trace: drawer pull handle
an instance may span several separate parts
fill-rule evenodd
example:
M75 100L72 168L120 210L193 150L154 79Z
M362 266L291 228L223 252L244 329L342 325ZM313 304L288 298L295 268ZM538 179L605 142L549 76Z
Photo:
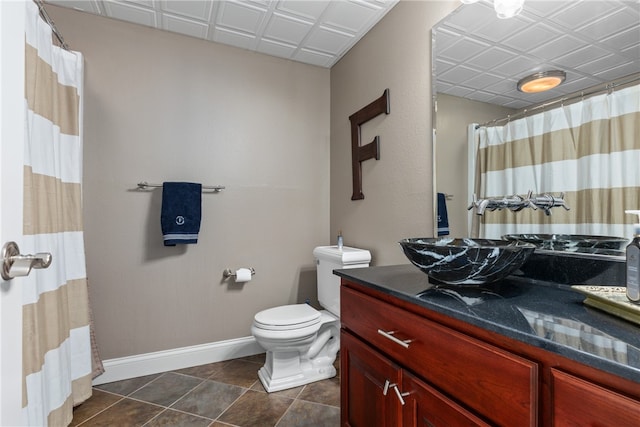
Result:
M411 340L401 340L393 336L393 334L397 331L392 331L386 332L380 329L379 328L377 332L381 335L402 346L405 348L409 348L409 344L413 341Z
M406 405L405 404L404 396L405 397L407 396L411 393L405 392L406 393L401 393L398 387L394 384L393 386L396 394L402 406Z
M392 383L387 379L386 379L384 384L383 391L383 395L386 396L388 392L389 388L393 388L395 392L397 397L402 405L403 405L404 407L405 403L404 397L408 396L411 393L405 392L406 393L401 393L399 389L397 384L393 383Z

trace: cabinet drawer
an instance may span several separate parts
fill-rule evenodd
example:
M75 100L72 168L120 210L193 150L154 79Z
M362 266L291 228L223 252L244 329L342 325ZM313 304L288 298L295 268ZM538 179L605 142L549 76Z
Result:
M555 369L551 369L552 379L552 413L554 426L627 426L638 425L640 418L640 402L571 375Z
M457 332L419 316L346 287L341 286L341 321L343 327L353 332L376 348L458 401L499 425L514 426L536 425L538 408L538 368L537 364Z

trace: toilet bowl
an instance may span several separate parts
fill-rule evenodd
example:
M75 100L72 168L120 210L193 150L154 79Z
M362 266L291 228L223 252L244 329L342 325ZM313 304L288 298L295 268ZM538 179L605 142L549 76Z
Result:
M337 371L333 365L339 348L339 320L326 310L319 311L306 304L296 304L269 309L256 314L251 331L256 340L266 351L265 365L258 371L259 378L265 389L270 392L296 387L316 381L334 377Z
M368 267L371 257L369 251L347 247L328 246L314 248L318 269L318 298L320 305L327 310L317 310L307 304L299 304L285 305L264 310L255 315L251 330L256 342L266 350L266 360L264 366L259 369L258 374L261 383L268 392L272 392L300 386L320 380L334 377L337 373L334 364L340 346L339 341L340 322L339 317L339 299L340 279L332 273L334 269L345 268Z

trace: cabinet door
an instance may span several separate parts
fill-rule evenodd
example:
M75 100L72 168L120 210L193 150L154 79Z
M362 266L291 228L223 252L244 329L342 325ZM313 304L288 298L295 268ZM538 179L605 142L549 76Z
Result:
M463 408L420 380L405 371L403 374L403 384L402 391L406 394L403 409L403 419L404 427L412 427L416 426L429 427L448 427L452 426L461 427L478 427L476 426L488 427L489 425L475 415Z
M400 403L395 389L401 385L401 370L391 362L348 333L341 331L341 422L342 426L363 427L382 427L399 426L401 414Z
M574 427L593 426L632 427L640 425L640 402L558 370L552 368L552 389L553 401L552 405L553 425L560 427L570 426Z

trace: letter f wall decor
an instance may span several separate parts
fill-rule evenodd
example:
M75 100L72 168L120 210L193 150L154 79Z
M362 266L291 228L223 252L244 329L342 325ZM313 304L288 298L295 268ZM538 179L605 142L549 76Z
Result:
M383 113L390 114L389 93L389 89L386 88L382 96L361 109L349 117L351 125L352 166L353 182L353 192L351 200L357 200L364 199L364 195L362 192L362 175L361 162L373 158L380 160L380 137L376 135L373 141L363 146L360 146L361 136L361 125Z

